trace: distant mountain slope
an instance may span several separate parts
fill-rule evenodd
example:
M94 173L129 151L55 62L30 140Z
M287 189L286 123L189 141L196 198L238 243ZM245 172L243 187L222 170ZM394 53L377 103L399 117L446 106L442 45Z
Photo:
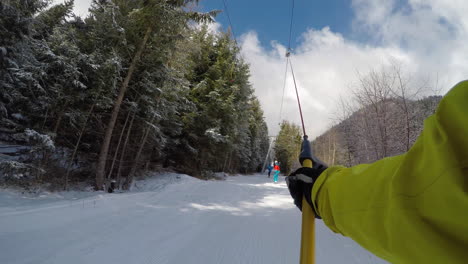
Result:
M316 155L325 162L330 165L341 165L350 166L362 163L369 163L385 157L397 155L404 153L413 145L422 130L424 119L433 114L442 97L440 96L431 96L418 100L404 100L396 98L392 98L362 107L349 115L337 124L315 139L312 143Z

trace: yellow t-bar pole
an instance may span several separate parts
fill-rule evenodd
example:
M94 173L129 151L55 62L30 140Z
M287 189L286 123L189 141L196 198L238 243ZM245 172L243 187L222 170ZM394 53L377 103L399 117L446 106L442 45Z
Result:
M304 197L303 196L302 205L302 218L301 243L300 260L300 264L315 264L315 216L313 211ZM307 138L307 136L304 136L304 140L302 146L302 150L300 156L300 160L303 167L313 168L313 166L310 143Z

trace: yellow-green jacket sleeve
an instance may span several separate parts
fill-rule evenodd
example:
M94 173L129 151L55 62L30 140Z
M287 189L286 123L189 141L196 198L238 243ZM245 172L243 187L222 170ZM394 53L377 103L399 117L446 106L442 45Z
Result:
M455 86L441 101L435 114L425 120L423 131L411 149L405 154L383 159L371 164L362 164L350 168L340 167L331 167L322 173L314 185L312 192L312 200L324 222L333 231L349 237L376 255L393 263L442 263L446 264L461 263L468 263L468 81L464 81Z

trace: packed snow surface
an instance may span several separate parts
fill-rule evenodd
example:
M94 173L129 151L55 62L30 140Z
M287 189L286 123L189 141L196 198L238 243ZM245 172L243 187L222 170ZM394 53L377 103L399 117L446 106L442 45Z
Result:
M32 196L6 190L0 191L0 263L18 264L23 263L71 264L96 263L126 264L131 263L178 264L197 263L220 264L299 263L301 214L293 205L283 178L276 184L264 175L238 176L227 177L225 181L202 181L185 175L161 174L151 179L138 182L132 192L107 194L102 192L86 192L48 193ZM317 221L316 263L348 263L387 263L366 251L349 239L333 233L327 229L321 221Z

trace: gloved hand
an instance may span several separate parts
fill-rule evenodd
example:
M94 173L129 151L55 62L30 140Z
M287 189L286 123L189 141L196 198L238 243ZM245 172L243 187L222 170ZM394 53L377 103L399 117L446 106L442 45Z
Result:
M323 163L319 162L314 162L314 167L312 168L303 167L298 169L287 177L286 176L286 180L290 193L294 200L295 205L302 211L302 204L303 196L305 196L306 200L311 207L315 214L315 218L321 219L320 215L315 210L313 204L311 200L311 193L313 185L319 176L327 167Z

